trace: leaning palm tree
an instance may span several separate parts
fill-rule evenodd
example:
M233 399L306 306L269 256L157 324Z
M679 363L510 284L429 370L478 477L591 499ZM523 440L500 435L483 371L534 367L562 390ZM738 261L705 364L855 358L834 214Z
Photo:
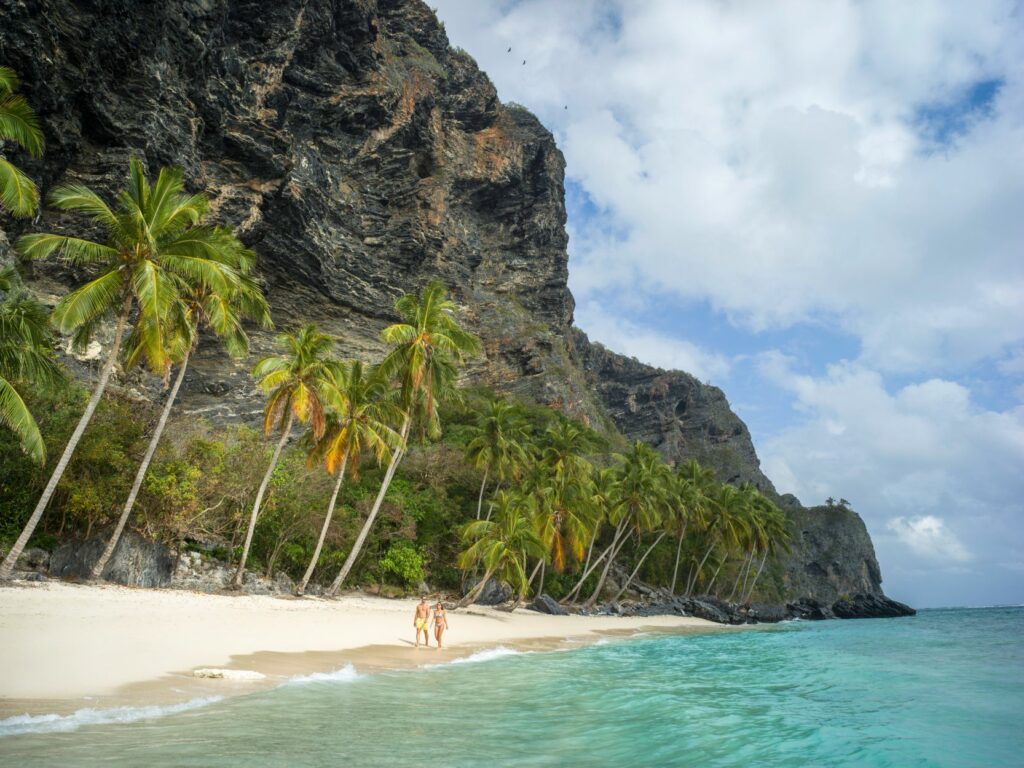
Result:
M48 202L57 209L84 213L107 234L103 242L56 234L29 234L19 239L17 249L29 258L43 258L56 253L72 266L96 269L101 274L65 296L54 309L51 320L60 332L73 335L75 345L86 345L101 322L112 315L116 318L113 340L90 400L62 453L27 524L0 568L0 579L9 578L16 560L36 527L102 397L122 348L125 332L133 312L147 360L155 370L165 375L170 363L171 310L180 299L179 290L183 283L222 291L225 287L224 272L212 255L220 252L229 240L227 230L198 223L209 210L206 195L185 193L181 169L163 168L151 186L140 161L132 157L127 188L119 194L117 208L111 208L93 191L81 185L64 185L52 191Z
M660 524L666 499L666 479L668 469L654 449L638 440L624 457L619 471L618 486L617 525L618 543L610 552L594 590L584 605L592 606L601 594L611 568L621 550L633 534L640 545L644 533L655 530ZM660 540L659 536L642 557L630 578L630 582L648 555Z
M16 384L40 388L51 388L63 380L63 375L52 354L50 333L45 308L24 290L14 267L0 268L0 293L4 294L0 306L0 424L4 424L16 434L23 451L35 462L42 465L45 461L45 446L36 422L19 392Z
M311 459L323 462L329 474L338 474L318 540L306 571L295 589L295 594L301 596L314 572L332 519L338 496L346 475L358 481L363 452L372 453L379 465L385 463L399 443L398 435L389 425L400 420L388 383L378 375L375 369L366 370L360 360L330 364L325 391L329 406L326 431L322 440L315 444Z
M473 435L466 446L466 456L473 465L484 470L478 496L476 519L481 518L483 501L488 480L492 473L500 482L516 475L527 458L527 424L516 406L502 398L491 402L480 412L473 430Z
M403 412L398 444L393 453L374 504L342 568L327 592L329 596L335 595L349 574L374 523L398 466L406 451L412 425L416 421L423 433L433 437L440 436L439 403L457 397L457 369L466 357L477 353L481 347L477 337L460 326L455 316L457 308L454 302L446 297L444 287L438 282L431 282L417 295L409 294L398 299L394 306L402 321L383 330L382 337L392 348L380 365L381 375L399 383L399 405Z
M670 590L670 594L675 594L683 545L687 532L691 525L699 529L703 528L706 523L705 515L709 502L709 496L715 485L713 472L709 469L702 468L696 460L692 459L679 467L674 484L673 513L669 522L677 539L677 548Z
M621 521L617 514L619 499L618 476L613 468L601 468L594 471L590 484L592 496L591 501L593 512L593 528L585 562L578 580L573 589L562 598L561 602L565 604L573 601L579 593L587 579L616 545L622 529ZM611 546L604 550L597 559L593 558L595 544L604 524L614 520L619 523Z
M99 579L115 549L133 508L165 428L186 372L190 358L198 344L200 331L206 329L221 339L227 352L237 359L248 353L248 337L242 325L244 319L256 320L265 327L271 326L269 310L260 288L249 274L253 264L253 254L225 230L222 248L209 254L214 267L223 271L224 284L222 288L207 287L201 284L183 287L181 300L175 303L172 314L177 332L169 339L174 350L172 357L178 365L178 371L115 528L103 552L92 568L91 579ZM134 329L129 339L128 364L132 363L150 347L143 338L149 329L142 327Z
M459 557L459 566L465 570L482 564L485 573L474 588L459 602L459 607L464 607L475 601L491 578L496 577L511 584L517 595L517 603L522 602L527 586L527 581L524 564L530 556L544 556L544 547L537 537L528 504L523 498L510 491L499 491L495 498L497 512L492 520L473 520L464 527L462 537L471 544Z
M39 157L43 150L43 135L34 112L23 97L15 94L20 82L14 71L7 67L0 66L0 151L4 141L11 141L26 151L31 157ZM0 154L0 206L15 216L29 216L35 213L38 202L38 191L33 181Z
M264 412L264 432L267 437L277 428L280 435L254 501L241 556L232 583L233 589L241 588L253 535L263 499L283 449L291 434L295 421L310 423L314 439L319 440L326 430L324 391L330 375L328 357L334 340L311 324L296 332L282 334L278 338L279 345L285 348L285 354L265 356L254 366L253 375L260 389L270 394Z

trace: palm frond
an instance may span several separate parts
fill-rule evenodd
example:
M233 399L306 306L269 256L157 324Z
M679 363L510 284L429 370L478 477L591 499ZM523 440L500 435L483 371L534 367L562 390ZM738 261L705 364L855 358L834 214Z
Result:
M33 181L19 169L5 159L0 158L0 204L15 216L23 217L33 215L38 205L38 191Z
M24 401L11 383L0 375L0 424L4 424L16 434L19 440L22 450L31 457L33 461L43 465L45 461L45 445L35 420Z
M42 131L35 113L22 96L9 94L0 98L0 139L12 140L34 157L39 157L43 151L44 141Z
M23 236L17 241L16 249L25 257L35 259L45 258L55 253L61 258L75 265L104 264L114 264L118 258L118 252L109 246L83 239L53 234L36 233Z
M108 272L82 286L63 297L54 309L50 321L64 334L70 333L83 326L87 326L107 314L116 310L123 296L124 285L120 271L115 269Z

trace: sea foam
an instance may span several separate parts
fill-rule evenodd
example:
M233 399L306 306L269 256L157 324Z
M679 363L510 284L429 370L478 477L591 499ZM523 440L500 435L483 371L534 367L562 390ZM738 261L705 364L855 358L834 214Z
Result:
M483 650L472 654L470 656L454 659L449 664L456 664L475 663L489 661L498 658L515 655L521 655L527 652L518 651L502 646Z
M84 708L69 715L48 714L38 715L19 715L0 720L0 738L4 737L30 733L49 733L74 731L84 726L94 725L128 723L165 716L203 707L221 700L222 696L196 698L189 701L165 706L118 707L106 709Z
M351 682L361 677L350 663L343 667L331 672L318 672L294 677L287 681L286 685L290 685L329 682Z

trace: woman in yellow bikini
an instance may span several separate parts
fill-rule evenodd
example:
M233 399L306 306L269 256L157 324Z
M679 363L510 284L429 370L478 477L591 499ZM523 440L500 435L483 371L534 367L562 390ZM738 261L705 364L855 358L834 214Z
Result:
M433 614L432 621L434 628L435 636L438 651L442 649L442 638L444 631L448 628L446 613L440 600L436 605Z

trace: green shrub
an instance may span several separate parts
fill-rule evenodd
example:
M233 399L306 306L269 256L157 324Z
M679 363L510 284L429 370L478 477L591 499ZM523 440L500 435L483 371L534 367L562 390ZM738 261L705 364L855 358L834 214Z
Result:
M406 542L398 542L389 548L386 555L379 563L382 572L397 577L402 584L410 588L418 584L424 579L424 565L422 555L410 544Z

